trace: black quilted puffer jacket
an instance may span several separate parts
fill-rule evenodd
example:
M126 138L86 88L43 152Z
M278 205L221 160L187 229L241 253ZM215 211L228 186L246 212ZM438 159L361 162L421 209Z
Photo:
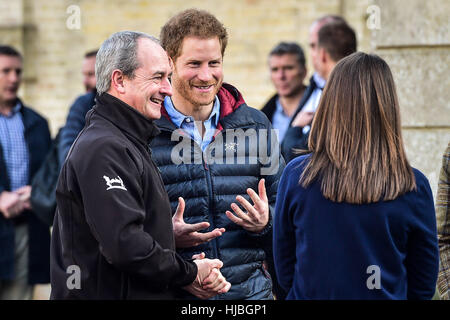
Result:
M215 138L203 153L201 147L173 124L163 107L161 119L155 121L161 132L151 143L152 156L160 170L171 202L172 212L176 211L179 196L184 197L186 204L184 219L186 223L196 223L205 221L210 223L209 232L215 228L225 228L226 232L222 236L199 246L176 250L188 260L193 254L205 252L207 258L217 258L223 261L224 265L221 271L232 286L228 293L214 297L214 299L272 299L272 279L263 267L263 260L272 259L272 216L276 198L278 182L284 167L284 160L280 154L278 142L267 117L260 111L247 106L237 89L224 83L218 94L220 102L220 118ZM231 210L230 203L236 202L236 196L241 195L252 203L246 192L248 187L258 192L258 181L264 177L270 208L270 220L264 230L258 234L247 231L230 220L225 214L226 210Z

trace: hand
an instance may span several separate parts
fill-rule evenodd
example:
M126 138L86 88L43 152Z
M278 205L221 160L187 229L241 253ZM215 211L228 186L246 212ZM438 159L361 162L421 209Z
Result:
M21 200L21 196L17 193L15 192L11 192L5 191L0 194L0 210L6 219L8 219L13 218L19 215L25 209L25 205L24 201Z
M185 224L183 217L185 206L184 198L180 197L178 199L179 203L177 207L176 211L172 219L175 242L177 248L184 248L197 246L203 243L211 240L222 235L226 230L223 228L217 228L212 231L205 233L201 233L197 231L208 228L211 225L207 222L203 222L195 224Z
M227 217L235 223L241 226L248 231L257 233L262 231L269 221L269 209L268 200L264 183L264 179L261 179L258 184L258 189L259 195L252 189L248 187L247 192L251 198L254 204L253 206L244 198L241 196L237 196L236 199L247 211L245 214L235 203L231 203L231 207L237 216L226 210Z
M230 289L231 285L223 276L219 269L224 265L221 261L217 259L212 260L208 259L205 259L205 254L201 252L201 254L193 256L194 261L197 265L198 271L196 279L193 283L183 288L197 297L203 299L208 299L218 294L226 293Z
M314 112L306 112L300 111L297 115L292 122L292 126L295 127L304 127L311 124L314 114Z
M19 194L21 202L22 201L23 201L24 207L25 209L30 210L32 209L30 200L31 196L32 187L28 185L27 185L13 191L18 194Z
M202 286L205 290L210 292L214 295L224 293L228 291L231 286L231 284L227 282L223 276L220 272L218 268L214 268L211 272L202 282ZM192 259L201 260L205 258L205 253L203 252L192 256Z

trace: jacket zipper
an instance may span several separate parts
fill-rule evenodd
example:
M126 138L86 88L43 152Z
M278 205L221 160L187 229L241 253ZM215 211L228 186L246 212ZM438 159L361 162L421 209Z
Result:
M210 222L211 230L214 230L216 226L215 227L214 220L214 216L212 213L215 211L213 210L214 204L213 193L212 184L212 180L211 173L205 160L203 150L202 152L202 160L205 170L207 178L208 193L209 203L209 218ZM219 259L217 238L213 238L212 241L213 257ZM213 141L207 146L207 150L209 148L214 141ZM200 149L201 151L201 146Z
M209 213L213 212L214 202L213 196L212 181L211 174L207 164L204 158L204 154L202 150L200 145L194 140L190 137L187 137L194 142L194 148L197 147L199 148L202 155L202 163L206 173L207 181L208 192L209 208ZM217 238L213 238L210 242L212 245L213 254L214 258L218 258L219 260ZM213 216L213 214L209 214L209 220L210 226L214 231L215 227ZM174 131L167 128L160 128L161 130L166 131L171 133ZM213 139L211 143L206 147L208 148L214 143L215 139ZM160 168L156 166L159 169Z

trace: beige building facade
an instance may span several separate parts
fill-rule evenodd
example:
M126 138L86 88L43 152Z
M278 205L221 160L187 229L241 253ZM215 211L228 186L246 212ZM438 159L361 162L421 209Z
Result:
M25 58L24 80L20 93L23 100L48 118L53 136L64 123L69 107L75 98L83 92L81 70L81 64L84 53L97 48L112 33L122 30L138 30L158 36L161 27L169 17L182 10L193 7L207 10L216 15L228 29L230 37L224 61L225 80L239 88L248 104L256 108L261 108L267 99L274 93L267 68L267 53L281 40L298 41L305 50L309 74L312 74L307 38L310 24L323 14L338 14L343 16L356 31L359 51L377 53L387 61L393 72L400 100L403 132L408 157L412 165L422 171L429 178L434 195L436 191L442 155L450 139L450 82L449 78L450 54L450 1L444 0L210 0L34 0L0 0L0 43L13 45L23 53ZM38 289L36 298L48 298L49 286Z
M48 118L53 134L64 124L68 109L75 98L83 92L81 72L81 64L84 53L98 47L111 33L122 30L138 30L158 36L161 26L173 15L183 9L194 7L207 10L216 15L228 29L230 37L224 61L225 80L239 88L248 104L259 109L273 93L267 66L267 54L275 44L282 40L298 41L305 50L310 75L312 71L307 43L308 27L317 18L325 14L338 14L344 16L357 33L359 51L378 53L389 63L394 74L400 99L403 131L408 156L412 165L423 171L429 179L434 193L436 192L441 157L450 139L450 82L449 78L450 52L450 0L284 0L275 2L271 0L127 0L0 0L0 43L15 45L25 56L24 82L20 93L23 100Z

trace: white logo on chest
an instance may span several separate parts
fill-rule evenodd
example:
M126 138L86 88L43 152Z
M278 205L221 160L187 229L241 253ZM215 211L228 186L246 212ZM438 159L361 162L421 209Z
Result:
M116 180L116 178L114 178L112 179L106 176L103 176L106 182L107 188L106 190L115 189L121 189L127 191L122 180L118 175Z
M238 144L239 143L230 142L232 143L225 143L225 150L228 150L236 152L236 148Z

